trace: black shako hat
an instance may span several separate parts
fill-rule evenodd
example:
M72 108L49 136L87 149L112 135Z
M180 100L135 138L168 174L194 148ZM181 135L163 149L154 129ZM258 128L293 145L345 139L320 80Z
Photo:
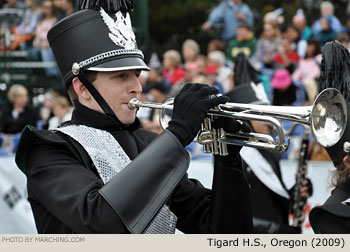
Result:
M135 36L132 27L129 13L121 10L113 12L106 7L106 11L101 5L97 5L92 9L87 9L81 10L59 21L48 33L48 39L58 66L63 78L66 90L73 78L78 75L80 70L103 71L115 71L136 69L145 70L150 70L143 60L144 58L143 54L137 47Z
M335 145L326 148L327 151L332 160L335 167L343 163L343 159L346 155L343 146L345 142L350 142L350 56L349 52L342 44L337 41L333 41L327 43L324 48L322 60L321 65L321 70L319 83L320 93L323 89L330 88L335 88L339 90L345 98L347 105L347 124L343 134L341 138Z
M237 103L253 104L262 105L270 105L270 103L265 92L263 87L261 83L257 84L255 84L251 82L251 83L236 86L230 91L224 95L230 97L230 102Z
M119 124L121 130L124 127L111 108L101 95L88 79L85 74L85 70L103 72L129 70L136 69L145 70L149 70L143 59L142 51L138 50L134 33L132 29L130 16L128 12L133 9L133 4L132 0L80 0L79 5L82 10L58 22L48 33L48 39L64 81L65 87L67 90L72 80L76 76L89 91L106 115Z

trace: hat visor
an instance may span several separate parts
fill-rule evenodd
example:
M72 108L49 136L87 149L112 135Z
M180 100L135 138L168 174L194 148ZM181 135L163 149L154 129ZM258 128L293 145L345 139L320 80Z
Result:
M86 70L93 71L108 72L115 71L119 71L132 70L136 69L141 70L150 71L149 67L148 67L142 59L137 57L131 57L127 58L121 58L102 63L92 67L91 67Z

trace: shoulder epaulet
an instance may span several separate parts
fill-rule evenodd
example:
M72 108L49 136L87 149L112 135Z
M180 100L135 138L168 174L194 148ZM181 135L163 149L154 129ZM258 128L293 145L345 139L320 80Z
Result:
M35 139L40 139L45 142L61 145L65 145L69 150L71 150L78 159L89 168L86 164L86 162L82 154L77 147L74 142L69 139L67 139L57 132L45 130L40 130L32 126L28 125L23 129L19 143L17 148L15 161L17 165L24 174L27 170L26 165L28 154L32 149L31 147Z

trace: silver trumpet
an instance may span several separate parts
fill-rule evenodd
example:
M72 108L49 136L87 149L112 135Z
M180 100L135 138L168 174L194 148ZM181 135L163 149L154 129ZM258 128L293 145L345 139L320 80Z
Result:
M303 124L309 125L314 138L322 147L329 147L337 143L342 136L346 126L347 118L347 109L345 101L342 95L337 89L330 88L322 91L316 98L312 106L278 106L232 103L226 103L209 110L198 134L194 141L204 145L204 152L223 156L228 155L227 148L227 144L229 144L274 150L285 152L289 146L289 137L286 144L284 131L279 120L288 120ZM271 135L255 133L254 132L248 133L241 132L233 133L228 133L221 129L214 129L212 126L212 121L219 116L229 117L238 120L253 120L269 122L275 129L277 134L275 140ZM173 110L173 98L168 100L164 103L142 102L134 98L129 101L129 107L132 109L142 107L146 107L156 109L161 109L160 114L160 124L164 130L168 125L165 115L165 110Z

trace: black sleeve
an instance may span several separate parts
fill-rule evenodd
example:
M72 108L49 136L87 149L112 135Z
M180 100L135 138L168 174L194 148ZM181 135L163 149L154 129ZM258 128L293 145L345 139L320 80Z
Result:
M36 137L30 147L32 151L28 155L27 164L28 192L30 201L34 207L37 202L49 213L75 233L123 233L127 232L138 233L143 233L149 224L168 198L187 170L189 161L188 154L180 143L169 131L165 131L155 140L139 155L105 185L101 180L98 175L84 167L64 144L48 144ZM46 230L47 220L37 221L44 216L34 209L33 210L39 232L53 232L53 230ZM29 139L30 134L26 133L21 147L25 148L25 139ZM22 163L20 157L16 157L18 163Z
M245 176L241 169L241 162L240 160L235 164L230 165L215 158L214 171L213 186L212 190L204 188L198 181L189 179L185 176L177 187L172 196L171 205L171 209L178 217L178 229L185 233L252 233L252 227L251 207L249 197L249 190L247 181Z
M326 211L320 211L318 218L318 224L320 229L320 233L323 234L349 234L350 232L350 218L346 218L340 217Z
M29 200L32 202L40 203L42 209L46 209L49 213L43 213L33 208L34 215L39 233L58 233L53 230L48 230L47 227L53 227L47 221L53 218L45 218L50 214L52 215L75 233L123 233L128 232L119 217L110 206L98 192L100 188L104 185L100 178L81 164L68 148L57 145L52 145L37 138L33 144L27 160L27 177Z

